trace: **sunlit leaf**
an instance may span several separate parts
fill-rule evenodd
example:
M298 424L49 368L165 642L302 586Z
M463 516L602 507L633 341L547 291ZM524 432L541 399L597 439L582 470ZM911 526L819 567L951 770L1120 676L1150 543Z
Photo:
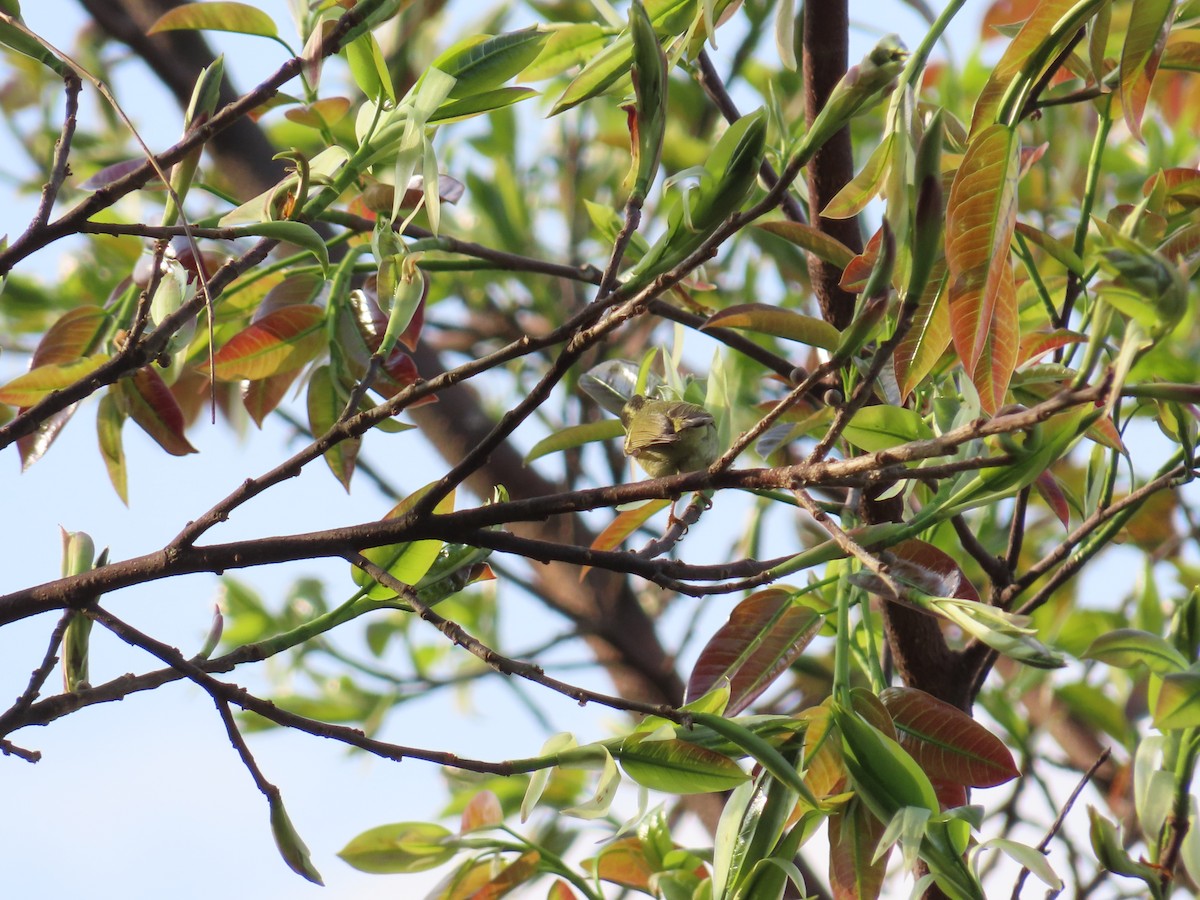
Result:
M617 547L654 515L671 504L669 500L650 500L635 507L624 510L601 532L593 542L590 549L595 550L611 550ZM592 567L586 565L581 569L580 580L584 578Z
M911 326L897 346L893 359L897 381L901 394L901 398L905 400L933 369L951 342L951 332L948 292L945 288L945 264L943 259L934 268L914 314Z
M843 219L857 215L877 196L883 185L892 155L892 145L895 138L894 133L889 133L875 149L861 171L837 193L821 212L822 218Z
M1134 137L1141 141L1141 122L1147 99L1164 50L1176 0L1133 0L1128 27L1120 61L1120 77L1122 109L1126 123Z
M1200 673L1189 671L1168 674L1163 677L1157 701L1153 713L1153 720L1156 727L1163 731L1167 731L1200 726Z
M213 30L269 37L277 37L278 31L272 18L256 6L235 2L218 2L211 1L184 4L171 9L159 18L148 30L148 35L171 30Z
M307 410L310 430L315 437L321 437L330 429L346 409L349 399L349 392L340 388L329 366L321 366L312 373L307 392ZM348 492L362 438L356 436L339 442L325 451L323 455L330 470Z
M915 538L902 541L880 552L880 559L885 562L896 579L925 593L935 596L957 597L965 600L980 601L978 591L954 558L930 543Z
M298 369L312 360L325 344L324 309L314 305L304 304L285 307L252 324L232 338L215 353L213 363L213 371L216 378L222 381L245 379L255 380ZM207 373L208 367L206 362L200 369Z
M434 868L450 860L456 854L456 847L449 841L455 836L447 829L434 823L418 822L402 822L369 829L352 839L337 855L348 864L361 871L377 874L409 874Z
M631 779L647 788L680 795L731 790L750 777L733 760L722 754L683 740L660 740L644 733L633 733L622 742L619 756L621 767Z
M595 859L584 861L583 865L586 870L593 872L597 878L650 894L651 879L655 873L648 862L640 839L636 837L628 837L613 842L607 845Z
M52 392L67 388L93 372L108 360L107 354L96 354L74 361L40 366L0 387L0 403L21 407L31 407Z
M919 413L909 408L883 405L865 407L856 413L844 430L845 439L863 451L870 453L913 441L929 439L934 436L932 429L924 422Z
M1009 258L1016 211L1017 140L1016 131L1000 124L983 129L971 142L953 182L948 203L946 232L950 316L954 345L979 392L985 410L992 413L1001 406L1016 359L1019 332L1014 280Z
M66 312L46 331L34 352L30 362L31 371L44 365L69 363L87 355L93 351L98 338L103 334L110 318L105 310L97 306L80 306Z
M444 542L438 539L429 539L370 548L363 551L364 556L404 585L416 585L429 570L436 560ZM381 584L357 567L352 567L352 576L356 584L369 588L367 594L371 599L388 599L396 597L396 591ZM403 517L431 489L432 485L426 485L402 500L385 516L385 520ZM440 500L433 510L436 515L453 511L456 493L452 491Z
M1152 672L1163 675L1185 671L1189 665L1182 654L1161 636L1134 629L1120 628L1109 632L1098 637L1080 657L1084 659L1094 659L1116 668L1131 669L1144 664Z
M762 223L759 227L789 241L822 260L843 270L855 256L854 252L829 234L809 224L782 220Z
M538 56L548 36L547 32L534 27L493 36L477 35L449 48L434 60L432 65L454 78L456 82L449 95L452 99L459 99L494 90L519 73Z
M471 797L463 811L460 822L460 833L465 833L476 830L489 828L501 824L504 819L503 811L499 800L496 794L489 790L480 790Z
M428 120L430 124L444 124L504 108L538 95L538 91L527 87L504 87L454 100L450 100L443 103L431 114Z
M829 350L836 349L840 339L840 333L833 326L821 319L762 303L749 303L732 306L720 311L709 317L702 327L716 327L744 329L773 335L782 338Z

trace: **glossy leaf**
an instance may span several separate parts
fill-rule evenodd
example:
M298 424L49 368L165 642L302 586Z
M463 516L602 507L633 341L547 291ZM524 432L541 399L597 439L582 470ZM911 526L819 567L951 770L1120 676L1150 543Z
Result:
M821 319L762 303L751 303L732 306L718 312L708 318L703 328L718 327L744 329L759 332L829 350L836 349L840 339L840 333L833 326Z
M845 268L856 255L853 251L835 238L809 224L782 220L764 223L758 226L764 230L787 240L820 259L841 269Z
M865 407L856 413L844 430L845 439L863 451L870 453L913 441L929 439L934 436L933 432L916 411L905 407L879 405Z
M185 434L185 420L182 410L167 386L154 368L148 366L137 370L131 376L120 381L121 393L130 418L171 455L180 456L198 452L188 441Z
M428 118L428 124L443 124L468 118L485 113L501 109L538 95L536 90L526 87L504 87L458 99L445 101Z
M824 616L809 607L793 601L789 591L773 588L752 595L739 603L732 612L728 621L715 633L702 650L689 678L685 699L692 700L706 693L724 679L729 681L731 694L725 714L731 717L749 706L800 655L824 622Z
M1123 628L1108 632L1097 638L1082 655L1082 659L1095 659L1108 665L1123 669L1132 669L1143 664L1152 672L1162 675L1186 671L1188 664L1181 653L1161 636L1134 629Z
M731 790L749 778L735 761L724 755L690 742L674 739L660 740L655 736L637 732L622 741L619 757L621 767L632 780L649 789L680 795Z
M964 367L978 389L984 409L993 413L1001 406L1015 364L1019 334L1015 288L1009 256L1015 222L1018 139L1014 130L1000 124L982 130L971 142L953 182L948 203L946 232L950 315L953 340Z
M157 20L148 30L148 35L171 30L213 30L269 37L276 37L278 33L274 21L261 9L247 4L235 2L217 2L211 1L184 4L171 9Z
M1163 53L1175 5L1175 0L1133 0L1120 62L1120 80L1122 109L1125 121L1134 137L1141 141L1141 123L1149 93Z
M567 24L552 31L535 60L523 70L523 78L532 82L562 74L573 65L585 63L603 48L607 38L605 30L599 25L589 22Z
M560 429L535 444L523 459L526 464L549 454L583 446L589 443L616 438L624 434L620 421L612 419L604 419L598 421L585 423Z
M373 34L365 32L346 45L344 51L353 79L364 95L377 103L386 98L395 104L396 99L395 92L385 58L381 49Z
M402 822L369 829L352 839L337 855L344 861L358 870L375 874L404 874L424 871L441 865L455 856L456 850L450 840L454 834L438 824L422 822Z
M886 563L894 577L903 583L934 596L956 597L976 602L980 600L978 591L953 557L928 542L917 539L906 539L880 552L880 559Z
M477 35L449 48L434 60L432 65L457 80L449 94L450 98L459 99L494 90L519 73L538 56L548 36L546 32L535 27L493 36Z
M215 353L213 361L213 372L218 381L231 381L243 379L255 380L298 369L310 362L324 346L326 337L324 327L325 310L308 304L285 307L252 324L232 338ZM207 362L201 368L201 372L208 372Z
M108 360L107 354L96 354L74 361L40 366L0 387L0 403L21 407L33 406L50 393L67 388L93 372Z
M905 687L890 687L881 692L880 698L891 715L903 746L931 779L944 779L972 787L989 787L1005 783L1020 774L1009 751L999 739L967 714L923 691Z

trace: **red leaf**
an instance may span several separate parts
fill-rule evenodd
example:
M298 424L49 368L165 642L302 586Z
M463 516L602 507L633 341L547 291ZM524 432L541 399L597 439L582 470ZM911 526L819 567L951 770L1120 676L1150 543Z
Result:
M1056 478L1048 471L1044 471L1036 477L1034 484L1038 492L1064 527L1069 527L1070 505Z
M929 281L921 297L911 325L894 352L894 368L902 399L906 400L911 393L934 368L951 342L951 334L948 292L944 289L945 261L939 261L931 272Z
M180 456L198 452L187 440L184 433L185 423L182 411L166 384L152 367L147 366L138 370L130 377L120 382L123 397L128 407L129 416L136 423L165 450L172 455Z
M938 597L952 597L979 602L980 598L975 587L952 557L932 544L918 539L907 539L880 553L880 558L887 563L896 578L928 594Z
M731 682L731 695L724 715L733 716L747 707L800 655L824 622L824 616L812 609L793 601L789 591L773 588L752 595L739 603L732 612L728 622L717 631L702 651L689 679L685 699L692 700L710 691L724 676Z
M105 330L109 317L105 310L97 306L80 306L66 312L46 331L33 354L30 363L30 370L46 365L67 363L93 352L96 340Z
M1122 109L1126 123L1134 137L1141 141L1141 123L1149 93L1165 47L1176 0L1133 0L1120 63L1120 78Z
M1088 340L1086 336L1062 327L1048 332L1039 331L1026 334L1021 339L1017 356L1017 365L1022 366L1049 352L1069 344L1084 342Z
M890 687L881 692L880 698L892 716L904 748L930 777L974 787L989 787L1004 783L1020 775L1010 752L998 738L963 711L920 690L906 687Z
M880 894L890 851L873 863L875 852L886 826L873 815L859 799L855 798L829 817L828 836L830 851L829 873L831 891L835 900L875 900Z
M241 391L243 405L260 430L265 419L279 405L298 375L298 371L291 371L255 381L245 382Z

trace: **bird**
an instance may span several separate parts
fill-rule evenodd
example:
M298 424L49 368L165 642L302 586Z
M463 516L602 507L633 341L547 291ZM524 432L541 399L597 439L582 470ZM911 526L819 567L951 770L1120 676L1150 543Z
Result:
M636 460L640 467L653 479L708 468L718 456L718 433L713 415L703 407L694 403L648 398L641 394L634 394L624 405L619 416L625 432L624 454Z

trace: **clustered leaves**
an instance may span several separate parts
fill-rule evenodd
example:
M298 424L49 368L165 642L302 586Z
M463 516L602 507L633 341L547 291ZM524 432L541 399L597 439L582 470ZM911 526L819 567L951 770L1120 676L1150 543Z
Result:
M188 3L167 11L149 31L231 31L281 45L291 59L263 85L222 107L222 58L199 71L178 144L120 160L125 133L76 135L80 93L92 89L126 123L105 71L85 69L24 27L16 0L4 0L0 44L38 90L6 103L39 106L62 80L68 104L56 150L28 147L49 178L29 229L0 248L0 322L29 367L0 385L0 442L34 465L82 408L95 407L100 456L123 503L131 496L123 428L130 420L170 456L188 455L205 405L235 425L281 415L304 435L303 449L239 486L150 557L111 560L86 533L64 531L62 580L0 597L0 623L60 611L44 660L0 724L3 752L36 760L6 735L127 693L186 677L207 692L260 792L283 860L305 879L322 881L277 789L260 772L242 733L278 725L337 739L388 759L415 757L447 766L460 829L414 820L374 826L351 839L339 856L360 871L403 875L448 866L435 898L495 898L537 881L557 900L606 897L606 885L665 898L881 897L898 871L915 873L916 890L969 900L997 891L996 849L1055 892L1110 876L1139 880L1155 898L1200 879L1200 822L1191 787L1200 748L1200 619L1194 506L1181 490L1197 471L1196 271L1200 268L1199 3L1045 0L991 5L981 39L1005 41L994 66L930 61L962 2L947 3L912 48L886 35L806 114L816 87L758 46L768 29L791 62L847 35L820 32L821 11L768 0L632 0L627 9L534 3L539 24L511 29L503 6L482 32L451 41L434 18L386 0L299 5L295 50L269 15L243 3ZM493 671L639 716L604 740L554 734L533 757L498 761L388 743L381 734L389 713L407 700ZM142 580L321 557L347 560L352 578L338 589L302 580L280 608L231 578L202 653L190 660L108 611L109 593ZM199 543L235 510L321 458L344 488L400 477L390 512L339 529L229 544ZM225 127L254 119L287 171L251 185L204 161ZM498 646L514 592L532 597L569 619L572 632L518 659ZM559 642L590 647L613 671L616 695L557 680L538 656ZM806 209L797 179L850 133L856 171L823 209ZM97 686L95 622L168 666ZM681 847L666 797L721 794L711 847ZM661 626L671 607L733 595L728 621L690 646ZM1097 597L1075 585L1118 542L1140 553L1141 582ZM87 237L86 262L52 286L21 272L31 253L70 235ZM1058 756L1101 789L1089 811L1091 856L1081 858L1071 795L1042 770ZM216 676L274 656L287 662L271 703ZM370 464L372 451L405 460L423 435L449 460L439 478ZM722 23L737 18L744 34L723 82L710 55ZM1049 798L1040 843L1016 820L1033 783ZM578 859L574 819L610 829L590 859ZM365 652L356 656L327 639L361 618ZM808 280L810 258L841 271L838 296ZM830 235L828 219L860 221L862 245ZM724 85L742 78L756 108L740 113ZM59 655L65 692L38 699ZM804 854L819 831L829 847L819 866ZM658 478L631 479L620 448ZM1147 436L1156 427L1170 444L1159 458ZM492 417L479 394L505 399ZM1113 744L1098 760L1076 748Z

